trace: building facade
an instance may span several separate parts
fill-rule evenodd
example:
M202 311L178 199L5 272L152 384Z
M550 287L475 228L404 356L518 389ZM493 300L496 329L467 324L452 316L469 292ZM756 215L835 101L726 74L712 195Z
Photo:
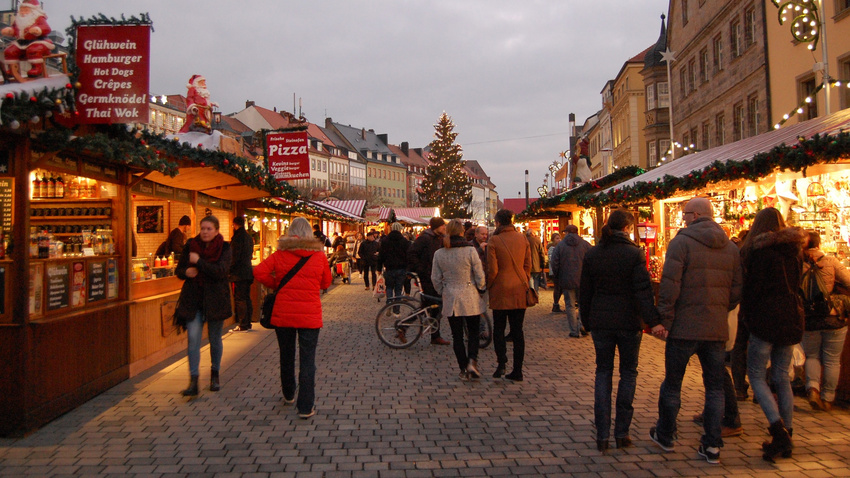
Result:
M623 66L613 82L611 99L612 103L611 114L613 160L612 169L633 165L647 168L647 163L644 148L645 107L643 77L639 74L643 67L645 54L647 49L625 62Z

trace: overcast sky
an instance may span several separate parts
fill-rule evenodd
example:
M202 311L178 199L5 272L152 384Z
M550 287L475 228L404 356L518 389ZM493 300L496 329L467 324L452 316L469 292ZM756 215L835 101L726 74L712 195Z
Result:
M452 117L466 160L478 160L492 179L501 198L517 197L524 188L524 169L530 169L530 194L534 198L550 163L569 147L568 113L575 112L578 125L601 108L600 90L618 73L624 62L657 41L661 14L667 14L668 0L317 0L309 1L265 0L239 1L203 0L45 0L44 5L52 29L63 32L70 24L70 17L89 18L100 13L113 17L149 14L153 22L151 54L151 94L186 94L186 84L193 73L205 75L212 98L226 114L242 110L247 99L262 107L293 110L293 93L309 121L323 126L326 116L340 123L388 134L391 143L409 142L412 147L424 147L433 139L434 125L444 110Z

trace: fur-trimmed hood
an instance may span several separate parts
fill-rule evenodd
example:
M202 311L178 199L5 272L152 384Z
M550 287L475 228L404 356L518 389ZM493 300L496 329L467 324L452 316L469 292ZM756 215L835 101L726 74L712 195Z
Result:
M768 232L760 234L752 239L751 249L755 250L778 245L783 245L795 246L801 250L808 239L807 233L802 229L798 227L787 227L775 232Z
M306 255L318 251L322 251L323 245L315 237L303 238L287 236L281 236L278 240L278 250L283 251L289 251L299 255Z

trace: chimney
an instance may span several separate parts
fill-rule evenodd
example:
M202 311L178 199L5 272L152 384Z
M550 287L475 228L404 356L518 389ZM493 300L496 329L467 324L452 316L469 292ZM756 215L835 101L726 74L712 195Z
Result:
M276 114L277 110L276 107L277 106L273 107L273 110Z
M329 129L332 128L333 124L332 118L331 117L327 117L325 121L325 127Z
M255 106L255 102L250 100L246 100L246 104L245 108L249 108L250 107Z
M401 145L401 149L404 155L407 156L409 155L409 143L407 142L402 142Z
M361 137L364 141L365 140L367 136L366 137L366 132L365 128L362 128L361 131Z
M383 142L386 145L388 145L388 134L381 134L379 135L378 136L379 140Z
M422 148L414 148L413 151L420 156L422 156L423 150Z

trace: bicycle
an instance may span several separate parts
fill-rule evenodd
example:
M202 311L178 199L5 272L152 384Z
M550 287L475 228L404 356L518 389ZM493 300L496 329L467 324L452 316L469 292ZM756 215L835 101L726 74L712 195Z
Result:
M412 295L396 297L388 300L386 304L377 313L375 326L378 337L383 343L392 348L400 349L409 347L418 341L423 334L428 335L439 330L439 320L433 317L428 313L433 309L440 309L442 305L442 298L422 293L417 274L409 273L408 275L417 289ZM486 311L482 316L479 338L479 348L486 348L492 341L492 321Z

